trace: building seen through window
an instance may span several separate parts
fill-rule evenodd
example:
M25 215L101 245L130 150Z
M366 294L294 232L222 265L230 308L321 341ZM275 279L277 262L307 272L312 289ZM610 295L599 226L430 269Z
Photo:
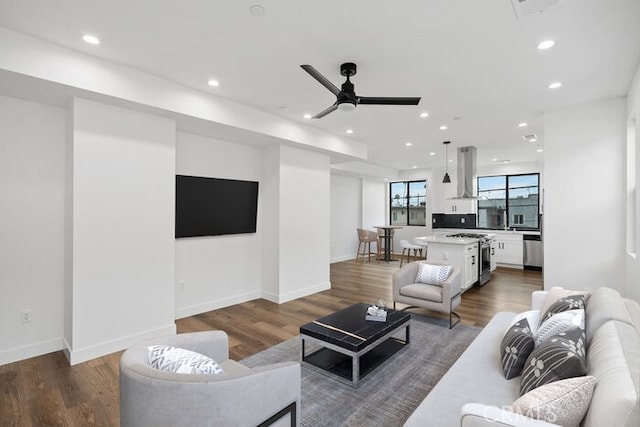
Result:
M390 211L391 225L426 225L426 180L420 181L410 181L394 182L390 183Z
M503 228L539 229L539 174L534 174L489 176L478 177L478 202L477 227L482 228L496 229Z

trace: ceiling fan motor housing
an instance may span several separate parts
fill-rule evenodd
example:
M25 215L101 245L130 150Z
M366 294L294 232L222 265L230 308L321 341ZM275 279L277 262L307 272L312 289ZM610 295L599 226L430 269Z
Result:
M354 63L349 62L341 64L340 68L340 72L342 76L347 76L345 77L353 76L356 74L357 70L356 64Z

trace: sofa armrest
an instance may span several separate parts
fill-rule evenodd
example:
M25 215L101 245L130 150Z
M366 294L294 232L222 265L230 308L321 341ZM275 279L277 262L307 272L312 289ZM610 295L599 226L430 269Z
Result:
M548 294L548 291L533 291L531 297L531 309L534 310L541 310L541 309Z
M556 424L534 419L521 414L518 414L498 407L476 403L468 403L463 406L461 412L461 427L491 427L508 426L531 427L561 427Z

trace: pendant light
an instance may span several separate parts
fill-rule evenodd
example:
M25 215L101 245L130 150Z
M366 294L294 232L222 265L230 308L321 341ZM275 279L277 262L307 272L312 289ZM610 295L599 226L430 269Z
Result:
M443 143L445 146L445 174L443 178L443 183L451 183L451 181L450 177L448 173L448 145L452 142L448 141L444 141Z

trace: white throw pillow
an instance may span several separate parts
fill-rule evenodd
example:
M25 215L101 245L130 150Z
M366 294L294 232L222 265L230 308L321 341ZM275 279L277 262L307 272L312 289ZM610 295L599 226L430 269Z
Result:
M219 374L223 373L222 368L212 359L199 353L184 349L171 346L162 345L148 346L149 356L149 365L153 368L168 372L194 374Z
M418 271L416 279L416 283L422 283L432 285L442 286L449 276L452 270L452 266L446 266L436 265L430 264L426 262L419 263Z
M568 427L578 426L588 410L596 383L596 378L592 376L582 376L561 380L543 385L528 392L515 401L511 407L511 411L536 419Z
M577 327L584 330L585 326L585 311L581 309L576 310L570 310L558 313L549 318L542 323L534 334L535 345L537 346L543 342L547 338Z

